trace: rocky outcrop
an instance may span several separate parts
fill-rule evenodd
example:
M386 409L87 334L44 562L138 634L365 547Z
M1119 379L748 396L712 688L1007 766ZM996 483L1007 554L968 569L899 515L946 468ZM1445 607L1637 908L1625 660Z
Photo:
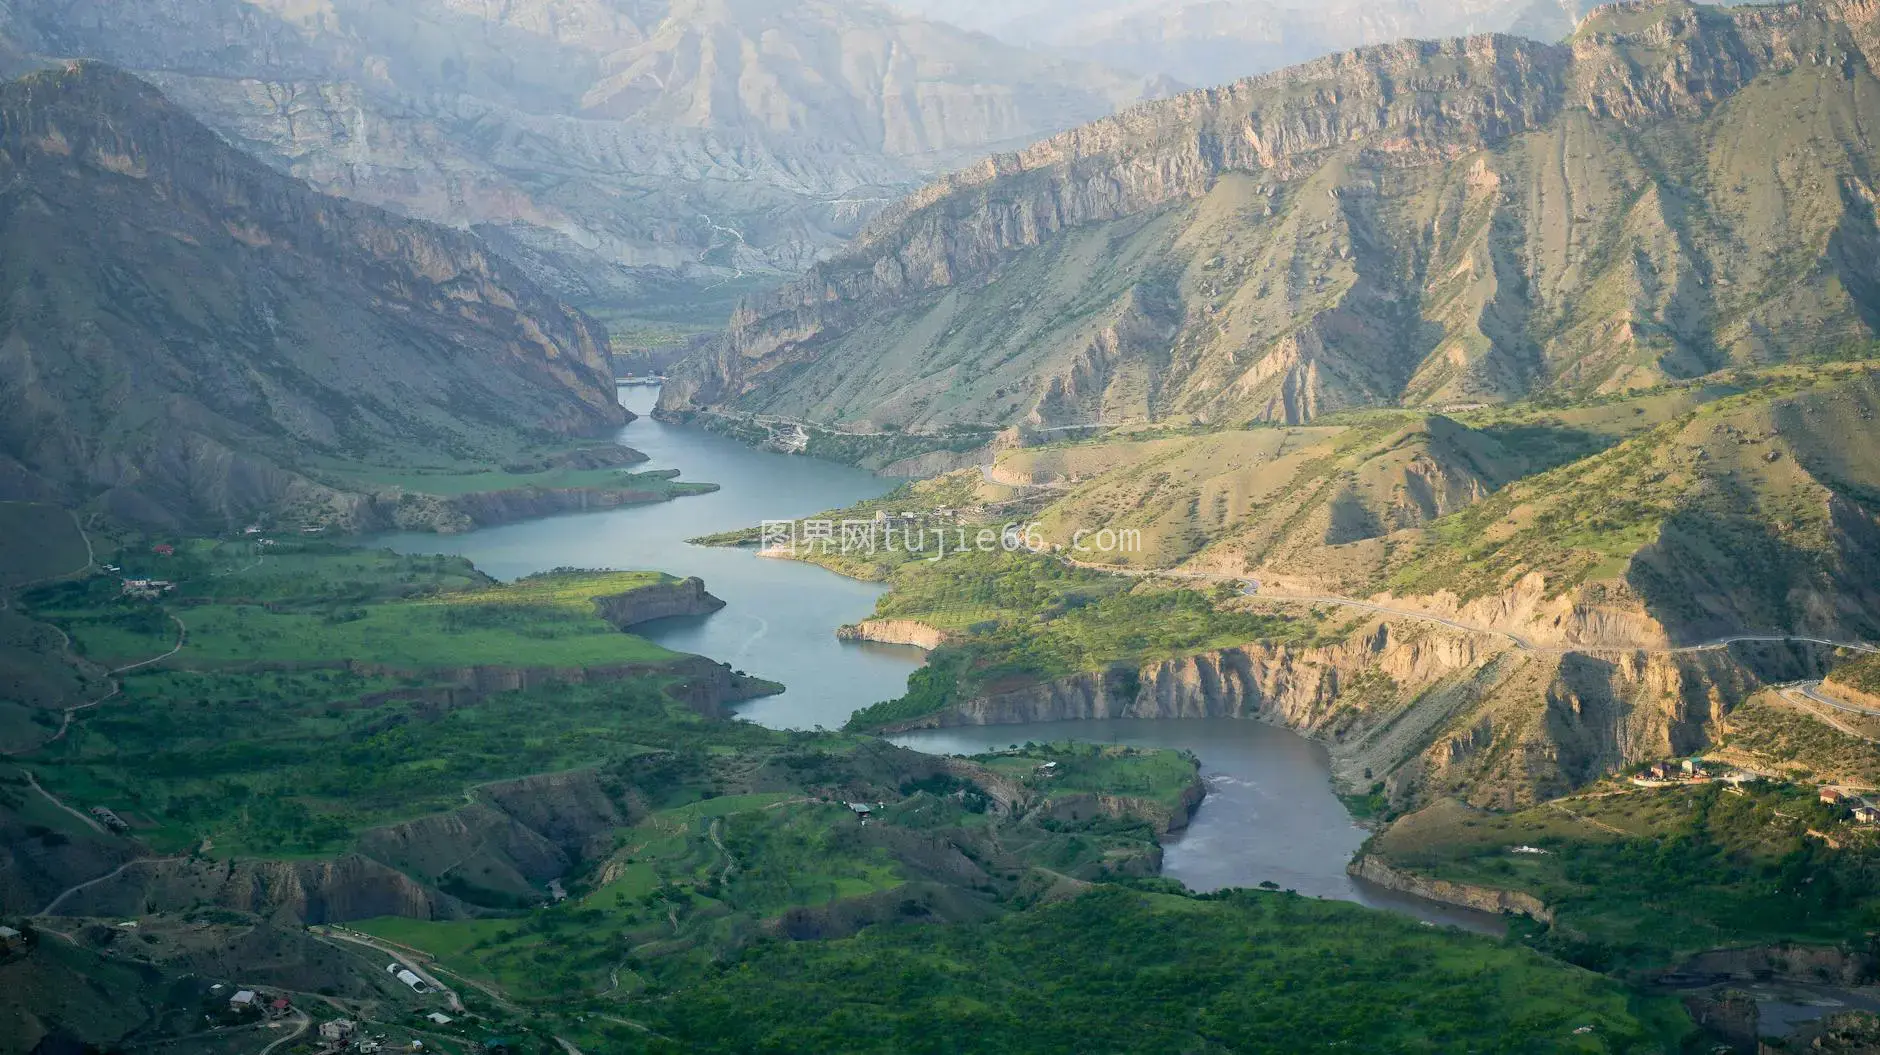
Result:
M1374 856L1362 853L1348 865L1348 872L1353 876L1389 889L1409 894L1427 900L1490 913L1522 915L1550 924L1554 917L1551 908L1528 893L1472 885L1425 877L1393 868Z
M391 915L420 919L456 919L468 913L456 899L430 889L409 877L367 857L351 854L330 861L213 860L196 858L149 859L136 862L70 896L59 906L61 914L75 916L113 916L133 918L149 911L175 911L206 904L259 915L282 923L313 924L363 919Z
M641 623L671 617L707 615L725 607L724 601L706 592L704 581L696 577L652 584L619 594L595 598L598 615L623 631Z
M1198 776L1184 788L1174 806L1139 797L1114 795L1078 794L1050 796L1037 811L1037 816L1062 821L1084 821L1096 816L1149 821L1163 835L1171 834L1185 829L1206 796L1206 784Z
M1784 943L1774 945L1710 950L1692 957L1677 968L1677 974L1727 978L1738 981L1765 981L1773 978L1805 983L1857 986L1871 984L1880 970L1880 952L1873 948L1818 946Z
M1688 653L1628 651L1527 652L1491 636L1383 620L1335 646L1301 647L1262 643L984 692L940 712L892 725L891 730L1113 718L1242 718L1272 722L1326 742L1337 779L1351 788L1383 781L1392 800L1404 806L1438 795L1457 795L1476 805L1509 808L1562 795L1630 764L1705 750L1720 738L1727 713L1768 685L1816 675L1831 661L1832 649L1806 644L1749 644Z
M941 646L949 639L949 634L941 629L915 620L895 619L868 619L855 624L840 627L835 631L838 639L914 646L930 651Z
M660 413L729 408L833 425L855 422L938 435L964 425L1262 419L1296 423L1352 406L1497 403L1555 389L1590 392L1642 387L1743 362L1810 355L1815 342L1725 320L1762 313L1863 342L1875 334L1855 295L1818 296L1800 270L1774 273L1705 247L1713 231L1754 243L1765 228L1715 187L1635 145L1641 129L1674 122L1702 141L1736 138L1777 119L1779 78L1805 76L1854 109L1872 75L1860 43L1873 29L1869 7L1815 2L1720 10L1672 0L1592 15L1568 44L1551 45L1502 36L1377 45L1138 108L959 171L886 209L843 254L740 308L723 340L672 368ZM1852 238L1838 191L1785 187L1744 163L1741 183L1821 218L1778 222L1803 271L1826 254L1847 290L1870 288L1877 276L1870 257L1827 250ZM1813 153L1827 189L1873 164L1871 144L1851 135ZM1600 294L1646 288L1616 320ZM1625 254L1640 230L1651 232L1644 260ZM1061 291L1036 276L1077 274Z

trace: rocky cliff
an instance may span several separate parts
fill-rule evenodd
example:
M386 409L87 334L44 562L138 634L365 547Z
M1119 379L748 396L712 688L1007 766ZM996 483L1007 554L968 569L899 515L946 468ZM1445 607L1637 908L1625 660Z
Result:
M1374 46L1131 110L961 171L884 211L844 253L782 289L746 302L723 339L674 368L661 412L755 412L822 423L940 431L950 426L1160 421L1305 421L1342 408L1389 405L1437 407L1633 388L1874 338L1865 291L1878 288L1868 180L1875 148L1852 128L1880 95L1870 64L1875 12L1842 0L1717 10L1673 0L1601 8L1559 46L1500 36Z
M596 605L601 617L624 631L637 624L670 617L707 615L724 607L726 602L706 592L704 581L696 577L649 585L620 594L597 598Z
M1553 923L1553 911L1544 903L1528 893L1464 884L1422 876L1392 868L1377 857L1361 853L1347 868L1351 875L1389 889L1398 891L1431 901L1497 914L1523 915L1544 923Z
M868 619L855 624L838 628L835 635L840 639L912 646L931 651L945 643L949 636L947 631L915 620L893 619Z
M1683 654L1643 652L1529 652L1488 636L1387 621L1374 624L1342 644L1309 648L1257 644L1071 677L976 696L937 714L897 725L901 729L1113 718L1241 718L1272 722L1324 741L1331 750L1336 779L1354 790L1380 780L1399 805L1452 794L1479 805L1508 808L1559 796L1630 764L1703 750L1717 740L1728 712L1764 687L1825 670L1833 650L1804 644L1744 646Z
M559 295L586 305L722 318L725 292L749 287L746 275L795 273L845 240L882 204L971 156L1016 145L1108 113L1157 89L1142 78L1044 56L849 0L527 0L487 6L448 1L153 0L129 6L86 0L14 0L0 10L0 36L25 55L102 59L144 74L230 140L325 191L483 233L490 244Z
M60 907L62 915L136 918L155 906L159 912L206 904L256 914L279 922L301 924L339 922L391 915L420 919L451 919L464 917L467 909L453 898L427 888L406 875L359 855L349 855L330 861L217 861L190 857L140 860L70 896Z
M611 384L602 331L465 234L326 197L245 157L142 81L96 64L77 63L0 86L0 167L9 183L0 217L1 279L11 303L0 348L0 478L12 490L95 504L129 520L224 527L285 506L328 508L358 500L305 474L310 465L385 457L502 461L524 446L609 431L626 421Z

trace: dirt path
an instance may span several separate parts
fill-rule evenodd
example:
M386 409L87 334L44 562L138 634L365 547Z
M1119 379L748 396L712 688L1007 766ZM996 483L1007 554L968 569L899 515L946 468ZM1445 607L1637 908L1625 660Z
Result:
M277 1039L262 1048L258 1055L269 1055L278 1047L296 1040L305 1034L311 1022L311 1017L297 1007L294 1011L296 1022L293 1032Z
M75 885L62 892L36 915L43 916L52 916L66 899L84 890L117 877L132 867L155 861L173 860L177 858L138 858L125 862L106 874Z
M110 691L95 699L63 710L59 727L50 737L33 747L0 752L0 756L11 757L34 753L63 739L67 734L76 716L82 712L95 708L119 696L122 692L122 685L112 680ZM107 674L113 676L145 667L173 657L183 649L187 641L187 629L180 619L171 614L171 619L177 629L177 643L165 653L148 659L111 669ZM66 649L70 650L70 638L62 630L58 630L66 642Z
M322 928L310 928L315 934L371 948L390 956L409 969L431 988L444 995L451 1009L460 1012L464 1010L461 1000L455 990L439 981L416 960L413 954L430 955L419 950L374 938L333 925Z
M1547 804L1552 808L1575 820L1592 825L1605 831L1627 838L1636 838L1636 834L1605 822L1576 813L1556 800Z
M1880 645L1864 642L1841 641L1800 635L1748 634L1730 635L1695 644L1680 646L1609 644L1570 646L1539 646L1508 630L1467 623L1434 613L1335 595L1295 595L1243 587L1242 595L1259 602L1334 606L1432 623L1462 632L1503 638L1521 651L1548 655L1623 652L1664 655L1686 654L1717 650L1744 643L1808 643L1880 655ZM1249 583L1247 576L1165 569L1127 569L1059 557L1062 562L1071 567L1134 578L1166 578L1189 581Z
M23 770L30 786L56 807L70 814L101 834L106 832L103 826L92 817L63 802L37 782L35 774L30 770Z

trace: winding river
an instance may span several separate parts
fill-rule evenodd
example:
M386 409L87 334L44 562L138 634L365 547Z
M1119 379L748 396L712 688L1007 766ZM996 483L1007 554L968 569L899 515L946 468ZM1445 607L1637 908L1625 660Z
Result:
M636 631L672 649L704 655L788 685L786 693L744 705L743 717L776 728L840 727L856 708L901 694L907 674L923 660L917 649L838 641L834 629L867 616L884 587L843 578L811 565L756 557L751 551L688 546L686 539L775 519L803 516L882 494L892 483L859 470L807 458L762 452L705 431L671 426L650 418L657 389L623 388L624 405L639 415L617 438L652 458L646 468L677 468L685 479L720 484L719 492L663 503L529 521L452 537L401 533L376 540L401 551L461 553L491 575L509 578L562 566L652 569L700 577L728 606L712 616L647 623ZM1283 729L1251 721L1216 719L1078 722L936 730L895 737L904 746L934 752L970 753L1032 740L1076 740L1186 749L1200 756L1209 793L1186 831L1166 841L1165 873L1200 891L1270 882L1314 896L1349 900L1408 913L1426 921L1500 933L1498 918L1406 897L1349 878L1344 868L1365 837L1333 794L1324 748Z

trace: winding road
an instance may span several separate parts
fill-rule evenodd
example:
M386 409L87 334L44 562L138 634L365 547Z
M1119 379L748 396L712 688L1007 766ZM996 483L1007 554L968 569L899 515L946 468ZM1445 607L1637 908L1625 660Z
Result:
M1172 569L1131 569L1080 561L1062 555L1058 559L1069 567L1135 578L1165 578L1188 581L1241 583L1243 596L1262 602L1335 606L1431 623L1462 632L1497 637L1508 641L1518 650L1538 654L1555 655L1615 652L1672 655L1712 651L1743 643L1805 643L1880 655L1880 646L1867 642L1842 641L1802 635L1758 634L1747 633L1725 636L1690 645L1626 644L1597 644L1566 646L1540 646L1510 631L1468 623L1422 610L1397 607L1345 596L1284 594L1252 587L1248 576Z

